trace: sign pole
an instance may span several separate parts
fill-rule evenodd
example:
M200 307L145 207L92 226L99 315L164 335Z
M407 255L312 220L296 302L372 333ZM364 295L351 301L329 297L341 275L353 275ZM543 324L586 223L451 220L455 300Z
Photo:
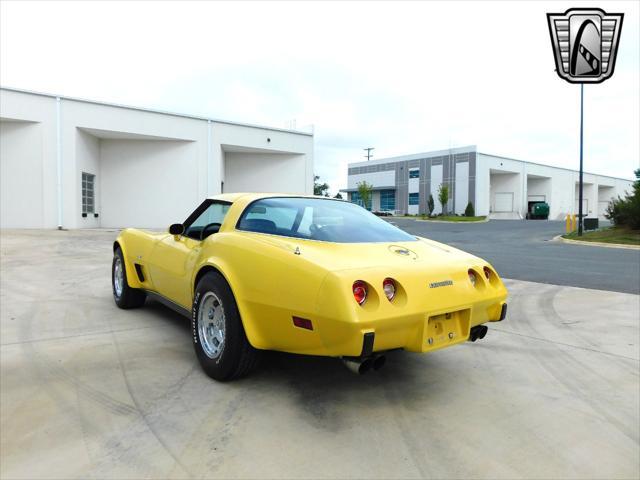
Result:
M579 177L579 198L578 221L578 236L582 236L583 232L583 90L584 84L580 84L580 154Z

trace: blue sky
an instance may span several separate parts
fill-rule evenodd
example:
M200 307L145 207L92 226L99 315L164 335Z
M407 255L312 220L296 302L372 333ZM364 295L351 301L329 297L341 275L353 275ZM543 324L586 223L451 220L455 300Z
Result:
M23 2L3 1L0 5L0 84L6 86L280 127L294 121L298 127L315 126L315 171L336 190L346 185L346 164L363 159L363 147L375 146L374 159L475 143L485 152L571 168L578 164L579 86L566 83L555 74L545 14L579 6L599 6L610 12L625 12L625 17L615 75L603 84L585 86L585 170L630 178L640 159L640 46L638 2L364 2Z

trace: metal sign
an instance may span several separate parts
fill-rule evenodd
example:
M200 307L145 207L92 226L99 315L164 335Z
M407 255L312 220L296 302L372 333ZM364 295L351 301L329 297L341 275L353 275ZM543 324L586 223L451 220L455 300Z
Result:
M600 9L577 8L568 10L564 13L547 13L548 24L551 40L555 56L556 70L559 76L570 83L600 83L612 76L614 69L621 28L624 14L620 13L608 14Z

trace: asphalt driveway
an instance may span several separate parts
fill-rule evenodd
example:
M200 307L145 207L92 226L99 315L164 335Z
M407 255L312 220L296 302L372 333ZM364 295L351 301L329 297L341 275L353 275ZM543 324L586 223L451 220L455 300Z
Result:
M640 250L575 245L550 241L554 236L564 233L565 223L557 221L522 221L496 220L484 223L439 223L419 221L409 218L393 218L388 220L410 233L446 243L484 258L494 266L502 277L536 282L639 294L640 290Z

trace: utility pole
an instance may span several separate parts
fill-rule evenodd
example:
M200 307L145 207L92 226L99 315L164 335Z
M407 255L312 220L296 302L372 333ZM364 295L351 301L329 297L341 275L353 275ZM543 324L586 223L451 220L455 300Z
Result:
M363 148L368 153L365 156L367 159L368 162L372 156L371 151L375 149L374 147Z
M583 232L583 90L584 84L580 84L581 89L580 92L580 154L579 177L579 197L578 220L578 236L582 236Z

